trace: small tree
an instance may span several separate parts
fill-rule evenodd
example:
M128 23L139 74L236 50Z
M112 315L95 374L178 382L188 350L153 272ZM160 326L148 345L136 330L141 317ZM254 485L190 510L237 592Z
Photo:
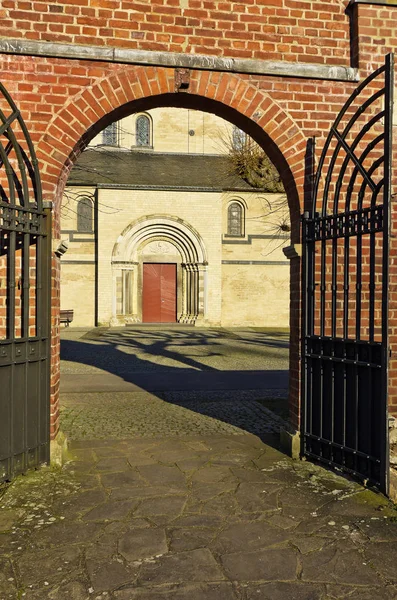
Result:
M277 171L264 151L252 138L240 130L236 129L232 133L222 139L229 158L230 168L230 173L239 176L252 187L261 190L265 190L270 193L284 193L284 188L279 175Z

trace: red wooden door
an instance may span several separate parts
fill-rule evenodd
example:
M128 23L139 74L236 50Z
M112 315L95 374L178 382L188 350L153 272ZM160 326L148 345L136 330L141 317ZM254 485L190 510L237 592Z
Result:
M143 268L143 284L142 321L148 323L165 323L176 322L176 264L144 263Z
M165 323L176 322L176 264L161 264L161 271L160 284L161 292L161 322Z

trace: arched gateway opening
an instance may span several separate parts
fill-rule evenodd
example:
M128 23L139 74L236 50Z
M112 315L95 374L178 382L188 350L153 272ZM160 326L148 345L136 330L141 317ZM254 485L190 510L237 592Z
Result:
M299 244L300 228L299 221L301 212L299 198L304 192L306 143L303 135L290 117L269 97L238 76L201 73L192 74L189 84L189 91L174 93L174 79L164 78L162 69L143 69L137 68L138 79L131 78L127 86L117 77L109 80L113 93L107 92L106 99L98 100L98 96L104 98L104 86L84 92L83 96L67 104L59 116L52 124L46 138L49 160L58 173L57 181L47 187L55 194L55 236L59 238L59 211L62 194L71 168L82 151L98 133L115 121L135 113L144 113L152 108L169 107L198 110L214 114L232 123L239 129L247 133L263 148L278 171L287 195L291 222L291 244ZM202 255L185 264L182 275L181 288L185 290L176 309L176 319L186 323L194 323L200 320L204 306L206 260L197 237L195 241L190 243L193 253ZM289 400L291 424L298 428L299 418L299 318L300 296L300 262L299 253L293 251L290 263L290 384ZM125 255L121 259L130 261L134 237L128 237L131 230L129 225L114 253L112 264L113 277L112 285L124 289L143 285L142 263L151 261L150 256L146 262L140 257L133 269L123 267L120 261L120 251ZM59 374L57 352L53 358L52 371L54 387L53 402L53 434L57 432L59 415L58 398ZM182 255L175 240L156 232L151 241L167 243L179 255L174 262L182 261ZM112 307L114 325L119 322L118 315L126 311L120 296L120 302ZM56 277L53 281L53 306L59 306L59 284ZM65 140L70 145L73 137L75 142L61 165L59 153L66 154ZM56 137L67 122L72 122L74 127L62 132L61 143ZM95 107L95 112L85 109L91 101ZM139 237L139 226L132 225L135 235ZM142 316L142 308L138 302L135 311ZM125 249L130 241L129 256L126 259ZM54 335L53 344L58 345L58 336ZM186 239L192 240L195 236L190 232ZM134 309L129 306L129 310L134 316ZM147 86L147 74L151 76ZM150 205L147 213L150 219ZM100 118L95 120L99 112Z
M193 71L189 75L172 69L135 67L126 69L120 65L113 68L111 76L99 81L70 97L49 123L45 133L35 143L37 157L40 165L44 205L49 209L52 202L52 223L53 241L51 293L51 328L49 360L51 373L50 391L51 403L50 425L51 439L56 438L59 428L60 336L60 257L65 250L60 237L60 216L61 200L70 170L83 150L96 135L117 120L132 114L146 115L147 111L160 107L197 110L219 116L250 136L265 152L277 169L286 191L291 218L292 243L299 242L299 195L303 196L305 143L304 136L294 122L277 103L242 76ZM115 273L114 282L111 276L105 279L109 286L120 286L127 291L143 281L143 272L134 280L129 269L120 269L119 259L128 261L135 257L139 270L156 258L156 244L162 244L162 256L165 246L174 257L170 263L184 265L180 272L182 293L175 309L175 317L186 323L195 323L205 315L206 272L207 262L205 245L186 219L181 219L178 213L164 218L147 202L144 223L124 223L119 242L113 252L112 267ZM291 270L291 319L290 392L291 422L298 426L299 376L298 362L300 261L298 252L292 253ZM92 236L95 229L94 205L89 197L79 198L76 233L81 238ZM245 208L243 199L231 198L227 223L228 236L244 235ZM144 147L149 149L152 142L152 125L149 120L150 134L145 139ZM113 144L117 139L117 130L104 143ZM125 313L134 314L132 305L120 309ZM117 304L113 311L113 317L117 320L118 310ZM204 228L211 229L211 221ZM167 260L160 264L167 267Z

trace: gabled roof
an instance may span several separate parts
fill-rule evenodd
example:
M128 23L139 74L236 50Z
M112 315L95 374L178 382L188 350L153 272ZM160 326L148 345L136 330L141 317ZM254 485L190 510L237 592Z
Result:
M119 185L143 188L183 188L225 190L258 191L240 177L227 175L230 168L227 156L217 155L183 154L131 151L108 150L103 148L97 149L88 148L80 155L69 176L68 185L99 185L103 187Z

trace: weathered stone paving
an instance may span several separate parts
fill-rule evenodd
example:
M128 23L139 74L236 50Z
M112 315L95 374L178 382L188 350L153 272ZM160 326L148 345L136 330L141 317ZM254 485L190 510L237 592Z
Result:
M397 511L383 497L308 463L293 462L271 446L276 438L270 437L267 445L251 434L229 435L219 433L210 435L112 440L75 441L72 445L71 461L60 470L47 468L17 480L2 496L0 518L0 599L28 598L34 600L93 599L132 600L277 600L392 599L397 597Z

